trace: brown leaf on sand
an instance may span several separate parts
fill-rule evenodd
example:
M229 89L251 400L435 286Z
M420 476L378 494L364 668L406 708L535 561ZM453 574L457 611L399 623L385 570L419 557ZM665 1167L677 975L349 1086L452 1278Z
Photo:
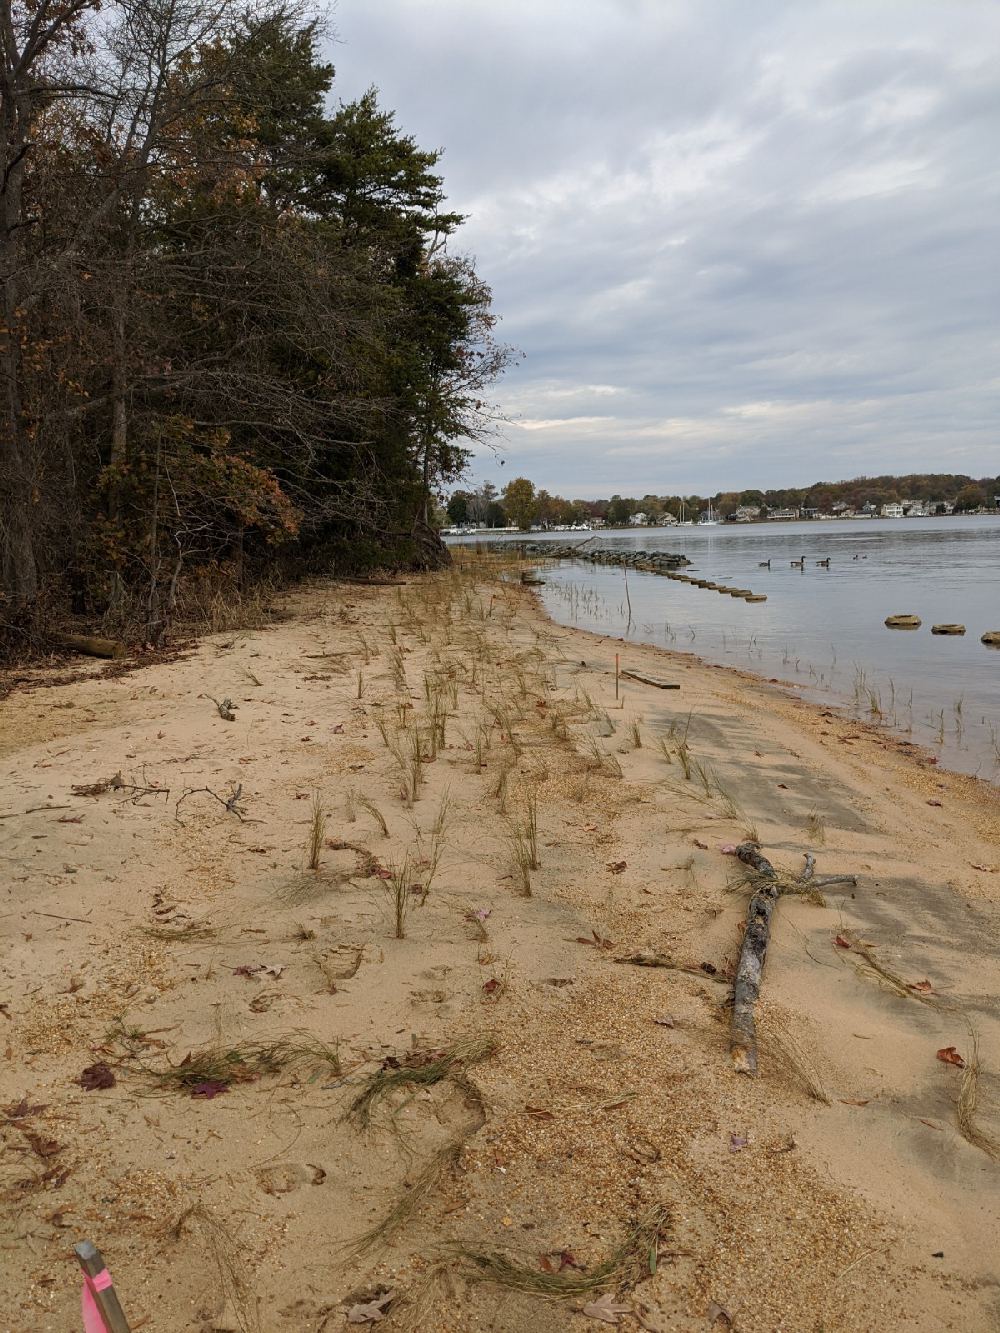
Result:
M961 1068L965 1068L965 1061L954 1046L951 1046L939 1049L936 1053L938 1060Z
M972 869L988 873L997 873L997 867L989 865L976 863L970 863Z
M675 1021L670 1015L663 1015L653 1019L653 1022L657 1025L673 1029L675 1026Z
M695 846L699 848L704 850L708 850L708 844L702 840L697 838L692 839L692 841Z
M609 872L613 874L620 874L624 872L627 867L627 860L620 860L622 861L609 862L606 867Z
M388 1291L370 1301L357 1303L348 1310L346 1318L348 1323L357 1325L384 1321L386 1308L395 1298L395 1291Z
M909 983L908 988L913 991L926 994L930 994L934 993L932 983L927 979L914 983Z
M619 1303L610 1293L606 1293L597 1300L584 1305L582 1312L585 1317L616 1326L620 1324L620 1315L633 1313L631 1305Z
M835 938L834 944L841 948L850 950L852 947L852 943L843 936L838 934Z
M109 1066L104 1062L98 1062L83 1070L78 1081L81 1087L87 1090L96 1090L114 1087L116 1083L115 1075Z

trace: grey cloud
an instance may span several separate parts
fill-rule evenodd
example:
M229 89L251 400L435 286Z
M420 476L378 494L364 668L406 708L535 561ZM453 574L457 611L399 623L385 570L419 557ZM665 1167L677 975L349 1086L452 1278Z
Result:
M483 454L475 473L499 481L521 470L549 488L582 495L777 484L887 470L1000 471L997 434L1000 268L997 259L1000 9L990 3L881 5L590 0L509 0L503 7L460 0L341 0L336 12L338 92L348 98L374 82L404 128L425 145L445 147L443 168L453 205L471 214L461 241L494 289L502 336L525 351L525 362L502 380L497 396L512 421L505 429L506 468Z

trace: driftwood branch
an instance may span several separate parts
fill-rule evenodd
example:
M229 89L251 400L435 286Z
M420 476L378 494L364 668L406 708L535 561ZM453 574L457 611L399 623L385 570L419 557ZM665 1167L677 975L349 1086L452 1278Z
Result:
M730 1051L736 1072L755 1075L757 1071L757 1048L754 1006L759 996L769 937L771 917L780 892L777 872L755 843L745 841L736 848L736 856L756 873L758 885L749 902L741 950L735 977L730 1039Z
M101 658L116 659L125 656L125 646L121 642L97 636L90 636L68 633L56 633L50 636L54 643L82 654Z
M680 684L666 681L661 678L633 670L622 669L620 675L657 688L667 690L680 690Z

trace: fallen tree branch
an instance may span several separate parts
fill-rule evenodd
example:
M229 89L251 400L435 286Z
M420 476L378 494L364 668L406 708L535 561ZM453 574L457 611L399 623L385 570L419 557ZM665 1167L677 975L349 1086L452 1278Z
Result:
M91 636L68 633L55 633L50 636L54 643L82 654L101 658L116 659L123 657L126 651L124 644L118 641L96 636Z
M731 979L714 970L708 970L708 965L696 966L676 963L664 954L649 952L643 952L614 958L615 963L644 967L668 969L687 973L705 980L711 980L724 985L729 985Z
M730 1051L736 1072L755 1076L757 1069L757 1046L754 1007L759 996L769 937L771 917L780 892L777 872L754 842L743 842L736 848L736 857L752 868L758 879L758 885L749 902L745 929L735 978L730 1040Z

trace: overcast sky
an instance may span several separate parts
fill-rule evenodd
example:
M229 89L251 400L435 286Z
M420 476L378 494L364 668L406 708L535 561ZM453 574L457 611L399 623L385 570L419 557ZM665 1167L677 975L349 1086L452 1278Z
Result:
M519 473L566 497L714 491L905 471L1000 473L1000 5L994 0L786 0L340 0L334 13L337 90L346 101L372 85L422 147L440 147L450 203L470 216L458 239L494 291L502 338L525 353L494 395L510 419L501 436L505 466L481 453L471 475L500 485Z

